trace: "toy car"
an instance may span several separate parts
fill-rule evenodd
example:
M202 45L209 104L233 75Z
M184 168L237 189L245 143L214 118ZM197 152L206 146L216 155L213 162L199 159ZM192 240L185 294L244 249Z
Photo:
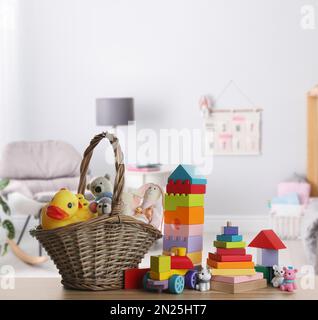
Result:
M195 270L192 261L185 254L185 248L175 248L176 255L172 256L151 256L151 267L150 271L146 273L143 279L143 285L144 289L151 291L156 291L160 292L167 290L171 293L178 294L182 293L185 287L189 289L195 289L197 281L197 270Z

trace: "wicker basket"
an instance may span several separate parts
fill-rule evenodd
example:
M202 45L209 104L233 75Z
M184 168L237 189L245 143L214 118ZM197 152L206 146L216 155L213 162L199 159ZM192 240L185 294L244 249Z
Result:
M125 168L123 162L123 155L117 137L107 132L95 136L91 141L84 154L80 169L80 179L78 193L84 193L86 184L86 176L89 164L94 148L102 139L107 138L112 145L115 156L116 175L114 185L114 190L112 204L112 212L110 216L102 216L88 221L82 222L51 230L43 230L40 226L30 232L37 239L45 249L56 265L62 277L62 284L67 288L87 290L107 290L124 288L124 270L128 268L136 268L155 240L162 237L161 232L152 226L125 215L121 214L121 196L123 191Z

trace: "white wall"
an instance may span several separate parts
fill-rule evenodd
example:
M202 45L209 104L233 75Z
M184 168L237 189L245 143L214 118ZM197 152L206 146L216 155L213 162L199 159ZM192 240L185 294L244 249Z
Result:
M20 99L22 95L20 84L20 69L19 64L21 51L19 47L19 19L18 0L0 0L0 111L0 146L2 146L9 141L20 138L23 133L22 125L23 125Z
M233 79L263 111L263 155L259 157L216 157L214 163L214 170L209 179L206 209L207 214L265 214L267 201L274 194L276 183L288 177L294 172L305 172L306 135L306 91L318 81L318 30L305 31L300 26L300 11L302 4L315 4L318 13L318 3L310 0L155 0L20 0L19 45L22 56L20 63L20 80L22 87L19 92L21 102L16 125L22 127L21 139L64 139L75 145L79 150L83 150L91 136L101 130L95 126L94 101L96 97L113 96L133 96L136 100L136 115L139 127L170 128L201 128L202 124L197 105L199 96L206 93L218 95L229 80ZM246 106L246 101L234 90L228 90L219 106ZM95 170L102 173L104 169L103 155L99 150L94 159Z

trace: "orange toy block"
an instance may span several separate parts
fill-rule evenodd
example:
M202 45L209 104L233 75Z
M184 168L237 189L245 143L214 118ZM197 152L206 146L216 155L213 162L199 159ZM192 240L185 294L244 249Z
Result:
M204 222L204 207L177 207L175 211L170 211L166 210L164 213L164 223L168 224L181 225L199 224L203 224Z
M208 258L207 264L213 268L222 269L250 269L254 268L254 264L252 261L236 262L219 262L209 259Z

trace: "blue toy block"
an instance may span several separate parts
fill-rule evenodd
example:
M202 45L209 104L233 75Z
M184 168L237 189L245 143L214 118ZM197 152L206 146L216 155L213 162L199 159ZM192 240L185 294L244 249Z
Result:
M238 235L239 231L237 226L224 226L223 229L222 233L225 235Z
M163 251L171 252L170 251L172 247L182 247L186 248L187 253L202 251L203 247L203 237L201 236L192 236L183 238L179 237L171 237L165 236L163 240Z
M278 250L266 249L258 249L257 254L257 264L260 265L267 267L271 267L274 265L279 265L278 260Z
M242 235L228 235L222 234L224 235L217 235L217 239L218 241L231 242L239 242L243 240L243 239Z
M186 181L187 180L192 184L204 185L207 184L207 179L200 175L196 173L196 167L192 165L179 165L173 172L169 177L168 180L169 181L171 180L175 182L178 180Z

